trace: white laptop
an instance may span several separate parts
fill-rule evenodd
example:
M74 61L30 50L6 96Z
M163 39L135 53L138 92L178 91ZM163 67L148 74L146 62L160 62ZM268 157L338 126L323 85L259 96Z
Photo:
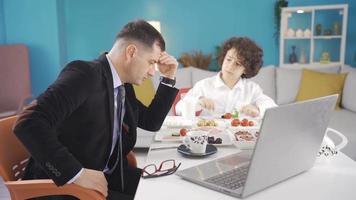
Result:
M242 198L297 175L309 169L313 166L328 125L331 113L335 106L337 95L329 96L281 106L269 109L266 112L261 127L259 137L254 150L244 151L176 172L177 175L187 180L192 182L226 194Z

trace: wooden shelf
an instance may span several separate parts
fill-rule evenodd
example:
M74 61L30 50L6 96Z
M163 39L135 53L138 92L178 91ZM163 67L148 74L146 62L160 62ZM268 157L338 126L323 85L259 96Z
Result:
M329 67L327 66L343 65L345 60L346 38L347 28L348 8L348 4L339 4L335 5L322 5L299 7L290 7L282 8L281 16L280 29L279 65L282 67L300 68ZM341 33L341 35L315 35L316 31L316 25L321 24L323 28L321 33L324 33L325 28L333 29L335 27L327 27L328 20L333 20L335 15L339 17L335 20L340 23L340 28L339 32L332 32L335 33ZM296 46L297 61L299 60L302 48L304 50L305 56L308 62L304 64L297 63L293 64L289 64L288 62L291 51L290 47ZM311 33L311 37L288 37L286 33L288 29L299 30L299 29L304 30L309 29ZM335 55L329 58L337 62L331 62L327 64L319 64L320 56L324 52L329 52L329 55ZM303 9L304 13L296 12ZM321 12L327 13L320 16Z
M315 36L312 38L317 39L342 39L342 36L340 35L331 35L329 36Z
M306 68L311 69L323 67L329 67L340 66L343 64L340 62L331 62L326 64L322 64L318 62L314 62L314 63L303 64L297 63L290 64L288 63L281 65L281 67L286 68L295 69L299 69Z
M302 39L306 40L310 40L312 38L310 37L284 37L284 39L289 40L304 40Z

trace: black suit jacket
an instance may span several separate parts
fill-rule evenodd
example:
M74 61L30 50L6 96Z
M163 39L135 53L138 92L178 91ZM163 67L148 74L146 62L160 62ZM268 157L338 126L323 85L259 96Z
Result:
M97 60L92 62L80 61L71 62L63 69L58 78L45 92L38 97L37 104L25 110L18 120L14 132L26 147L32 156L26 170L24 179L35 179L50 178L58 185L64 185L79 172L81 168L88 168L103 171L109 158L112 144L114 109L113 81L110 66L104 54ZM136 131L137 127L152 131L158 131L173 102L178 90L168 86L160 84L152 103L147 107L137 100L131 84L125 84L126 93L123 135L123 154L125 155L134 148L136 140Z

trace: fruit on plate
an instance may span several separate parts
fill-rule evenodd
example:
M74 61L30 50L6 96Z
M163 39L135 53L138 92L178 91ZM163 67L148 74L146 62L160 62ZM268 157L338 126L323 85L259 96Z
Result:
M237 119L233 119L231 122L231 126L235 127L240 126L246 127L249 126L253 126L255 125L254 121L251 121L245 118L240 121L237 117Z
M232 114L230 113L226 113L221 117L224 119L231 119L232 118Z
M218 137L217 136L216 140L214 136L209 136L208 139L208 144L222 144L222 139Z
M218 125L217 122L216 122L213 120L204 119L200 119L197 124L197 126L201 127L204 126L216 126Z
M236 119L237 117L238 119L239 113L235 108L232 113L232 118Z
M233 119L231 122L231 126L239 126L240 124L240 120L238 119Z
M180 136L186 136L186 135L188 131L186 128L181 128L179 134L180 132Z
M238 141L254 141L255 139L253 135L251 135L253 134L247 131L239 131L234 134L235 135L235 139Z
M234 119L238 118L239 114L240 113L236 110L232 110L234 111L231 113L226 113L221 116L221 118L225 119L229 119L233 118Z
M241 121L241 126L249 126L249 120L245 118Z

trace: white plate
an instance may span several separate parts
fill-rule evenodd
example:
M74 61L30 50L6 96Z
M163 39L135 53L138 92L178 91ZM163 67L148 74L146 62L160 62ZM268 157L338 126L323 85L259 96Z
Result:
M260 127L258 126L249 126L243 127L245 126L241 126L233 127L235 126L231 126L226 129L230 130L233 134L234 133L238 131L259 131L260 129Z
M243 142L239 141L234 141L233 144L238 148L242 150L247 150L254 149L256 142L244 141Z
M180 128L162 128L162 129L158 131L155 135L155 141L172 142L178 142L182 141L183 136L172 136L173 133L178 133L180 132Z
M199 127L191 129L194 130L204 130L209 132L207 137L211 137L214 136L214 140L215 142L216 138L221 138L222 142L221 144L215 144L213 145L219 146L232 145L233 143L233 138L231 132L227 130L218 128L216 127ZM155 137L155 141L168 142L182 142L183 136L172 136L172 133L179 133L180 129L161 129L160 131L156 133Z

